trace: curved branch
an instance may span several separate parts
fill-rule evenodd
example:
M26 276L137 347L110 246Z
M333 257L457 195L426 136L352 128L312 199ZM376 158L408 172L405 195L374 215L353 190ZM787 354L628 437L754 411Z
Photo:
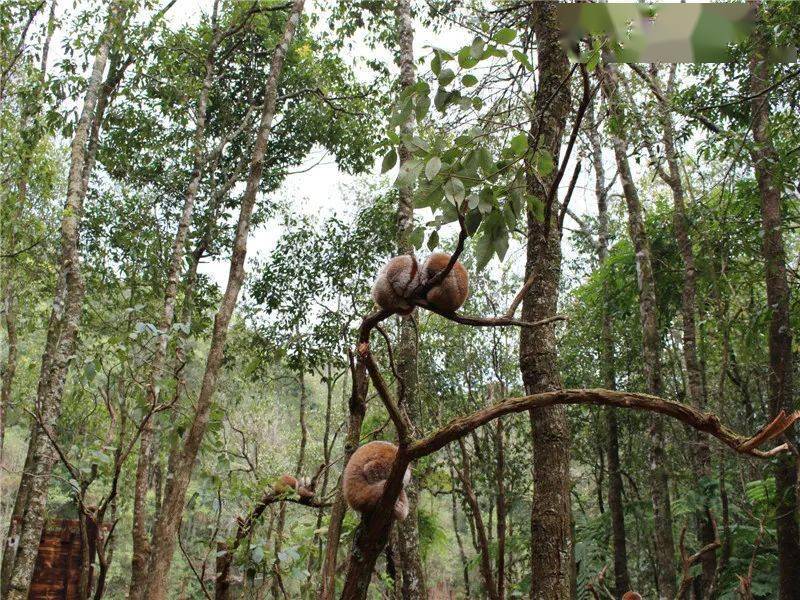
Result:
M416 460L440 449L449 443L463 437L478 427L504 415L561 404L589 404L657 412L681 421L697 430L710 434L737 452L763 458L788 450L789 444L783 444L768 451L757 450L754 446L775 438L800 418L800 411L787 415L782 411L773 421L751 437L741 435L723 425L717 415L701 411L680 403L645 394L601 389L566 389L509 399L466 416L457 418L426 438L411 444L407 452L411 460Z

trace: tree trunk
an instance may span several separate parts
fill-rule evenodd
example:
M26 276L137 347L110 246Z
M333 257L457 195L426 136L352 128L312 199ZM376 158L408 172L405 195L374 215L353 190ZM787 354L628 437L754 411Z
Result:
M673 91L677 64L670 67L667 95L663 94L657 72L653 72L651 80L657 91L656 99L668 172L658 169L672 191L674 205L673 224L683 264L683 284L681 306L683 329L683 357L686 369L688 394L691 404L702 411L705 405L700 362L698 358L696 318L697 313L695 260L686 212L684 187L681 177L679 158L676 146L674 126L668 100ZM694 471L700 485L698 491L704 499L704 507L698 514L700 545L705 546L715 541L716 534L708 512L711 502L705 491L712 475L711 466L711 452L705 436L693 431ZM713 582L716 569L716 552L710 551L703 554L701 559L702 575L700 582L701 598L705 594Z
M325 555L322 567L320 587L318 597L322 600L331 600L335 593L335 577L338 551L343 521L347 508L340 480L337 489L337 494L332 507L329 521L327 542ZM366 410L366 400L368 389L368 382L366 368L362 362L352 365L353 385L349 402L349 415L347 433L345 441L342 465L346 465L355 451L359 446L362 425Z
M156 521L152 540L146 590L147 600L163 600L167 594L167 580L176 543L176 536L183 512L186 493L202 439L204 435L222 361L228 328L244 278L244 270L250 221L259 187L270 132L276 109L278 83L288 50L301 17L304 0L294 0L286 24L282 40L274 51L265 91L265 99L251 161L250 169L233 243L228 283L215 319L212 337L200 391L191 425L179 450L172 479L165 495L161 512Z
M18 351L16 282L12 258L8 258L8 266L2 271L5 282L2 299L4 318L6 326L7 344L6 364L2 369L2 379L0 383L0 463L2 463L7 414L10 405L13 382L16 372ZM28 180L31 166L31 156L42 136L38 135L24 145L17 180L17 195L14 208L10 216L7 236L3 241L4 254L12 256L17 248L16 227L20 216L24 214L27 197ZM41 89L45 86L46 71L50 45L55 26L55 10L56 2L52 0L45 37L42 47L39 86L28 102L23 102L21 108L20 131L24 132L29 126L31 117L40 112ZM4 506L0 499L0 510Z
M615 409L608 408L604 410L608 436L608 445L606 449L609 479L608 488L608 505L611 516L614 569L615 595L620 597L631 588L627 557L624 507L622 498L623 486L620 466L618 421ZM598 207L598 240L597 247L598 263L601 268L607 259L609 229L608 202L601 143L593 108L587 114L587 130L591 146L592 162L595 173L595 190ZM616 378L614 360L614 344L612 328L612 314L609 304L611 290L609 273L603 281L603 297L600 345L601 368L604 387L608 389L616 390Z
M635 248L639 295L640 316L642 328L644 372L648 393L660 397L663 388L655 286L649 241L644 227L643 212L627 158L627 145L618 132L612 130L610 134L628 211L629 234ZM659 597L673 599L676 593L676 572L674 560L674 547L664 435L664 425L662 416L652 414L650 425L651 449L650 463L651 488L654 516L655 544ZM618 81L616 70L613 65L604 65L601 75L601 82L611 115L619 121L623 116L623 108L616 94Z
M397 523L397 535L402 576L402 597L406 600L422 600L427 597L423 566L420 555L418 521L419 486L413 478L405 488L408 499L409 514L405 520ZM418 376L417 356L418 358L417 335L412 315L400 317L399 340L396 349L398 380L398 400L413 424L419 420L417 396ZM399 82L402 91L415 83L413 43L414 28L409 0L396 0L395 11L400 73ZM397 229L397 249L399 254L414 254L414 246L408 241L414 225L414 209L413 184L400 186L398 190ZM400 168L411 159L410 151L401 143L398 150ZM401 125L401 134L406 135L413 133L413 115Z
M770 66L763 50L766 45L762 39L751 57L751 125L754 143L752 157L761 200L762 232L762 251L765 267L767 302L770 309L769 346L769 376L770 410L773 417L781 410L792 411L794 407L792 374L793 362L790 317L790 290L787 279L786 258L781 225L781 192L784 183L780 180L779 158L768 130L770 113L769 94L762 93L770 84ZM777 457L775 471L777 501L776 520L779 572L779 600L800 598L800 536L797 519L797 470L791 455ZM797 443L791 428L786 437Z
M458 440L461 453L462 465L461 470L456 469L463 488L465 497L471 511L477 539L480 559L480 570L483 580L485 595L492 600L498 600L498 594L493 572L490 548L490 543L487 537L487 530L482 518L481 509L472 486L472 476L468 451L462 438Z
M566 412L562 406L529 412L533 436L533 475L534 497L531 509L531 550L530 571L533 575L530 598L537 600L558 600L571 598L570 577L572 561L569 460L570 434ZM555 2L537 2L530 5L532 26L537 40L539 85L534 104L534 117L530 137L534 141L531 145L549 152L558 161L562 135L570 106L569 66L565 52L559 44ZM522 303L522 320L535 321L553 316L556 312L561 262L560 236L557 225L557 210L544 211L550 216L549 222L540 222L529 210L527 215L528 231L525 276L526 281L537 274ZM549 325L535 329L523 328L520 332L520 367L526 392L530 394L562 388L558 367L554 325ZM536 178L528 176L528 193L544 201L555 177L554 172L543 179L544 189Z
M208 99L214 82L216 62L216 51L222 36L217 23L218 0L213 4L212 21L212 40L205 59L205 73L198 101L196 123L193 144L193 170L185 195L181 214L172 246L163 303L159 321L155 351L152 360L146 395L148 409L147 422L142 431L134 486L131 576L129 591L129 600L139 600L143 597L147 575L147 563L150 550L147 539L145 500L148 488L147 482L151 464L151 456L154 434L153 413L158 402L158 388L163 375L170 329L174 319L179 280L183 263L185 245L202 176L205 157L205 132L207 120Z
M505 600L505 583L506 561L505 551L507 519L506 512L505 466L504 429L503 419L498 419L496 427L496 445L495 449L496 459L496 477L497 495L496 502L497 522L496 526L497 534L497 549L496 568L497 596L498 600ZM489 401L495 401L491 397Z
M70 166L67 184L67 196L61 224L61 252L58 278L43 356L37 395L37 404L40 408L42 422L53 431L60 413L62 396L70 361L74 354L82 310L84 291L84 283L80 268L79 241L81 216L86 189L83 185L84 169L87 163L87 145L113 36L113 31L123 12L116 2L109 7L108 17L98 44L84 97L84 102L71 145ZM49 478L57 456L47 437L39 431L40 427L34 423L29 444L29 468L24 471L20 484L24 503L21 507L22 520L20 525L17 552L8 560L8 571L3 573L3 580L8 582L7 599L12 600L26 600L44 523Z

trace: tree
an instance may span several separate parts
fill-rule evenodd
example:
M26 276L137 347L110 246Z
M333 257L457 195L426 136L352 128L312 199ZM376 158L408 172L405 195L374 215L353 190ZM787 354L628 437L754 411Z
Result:
M102 77L115 34L125 14L125 10L119 3L111 3L95 53L92 69L88 79L82 110L72 139L66 203L62 214L60 268L53 307L48 326L47 343L43 354L41 372L37 394L37 402L41 408L43 427L54 428L59 415L66 376L74 349L80 324L84 291L79 252L80 220L86 189L83 182L89 177L83 170L92 168L93 159L88 153L88 144L101 89ZM29 444L28 460L16 501L23 509L13 511L23 515L18 532L10 529L9 537L18 537L17 548L13 561L4 571L3 581L8 582L7 597L11 599L23 599L27 597L44 521L48 482L56 457L51 444L38 425L34 425Z

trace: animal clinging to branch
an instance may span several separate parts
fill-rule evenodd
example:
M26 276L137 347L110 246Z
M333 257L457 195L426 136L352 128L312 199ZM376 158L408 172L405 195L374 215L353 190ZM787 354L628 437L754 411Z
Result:
M429 255L420 265L414 256L403 255L392 258L381 270L372 288L372 299L383 309L390 310L399 314L409 314L414 310L415 301L421 301L441 311L453 312L462 306L468 295L468 274L463 265L457 261L444 279L427 291L424 298L416 298L415 295L420 288L427 285L435 276L446 268L451 257L448 253L437 252Z
M345 467L343 478L343 490L345 499L351 508L361 513L371 513L377 506L381 498L394 461L397 453L397 448L393 443L382 441L373 441L362 446L356 450ZM395 519L404 520L408 514L408 498L402 489L393 509ZM404 475L403 484L407 485L410 480L411 474L408 469Z
M279 477L273 485L273 491L277 494L281 495L296 492L301 498L306 499L314 497L314 492L307 480L303 478L299 480L291 475L285 474Z

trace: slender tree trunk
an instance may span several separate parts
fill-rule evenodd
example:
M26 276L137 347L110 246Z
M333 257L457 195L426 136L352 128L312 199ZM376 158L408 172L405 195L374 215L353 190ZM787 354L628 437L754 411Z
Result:
M496 476L497 496L496 500L497 524L497 549L496 568L497 594L498 600L504 600L505 594L506 555L505 548L506 541L507 515L505 480L505 453L504 440L505 436L503 418L497 420L496 431L496 445L495 449L496 459Z
M459 551L459 557L461 561L465 590L465 598L470 598L471 594L469 574L469 566L460 532L458 527L456 494L455 490L451 490L451 508L453 527L454 533ZM455 469L453 465L452 456L450 456L450 480L454 483L456 478Z
M615 596L620 597L631 588L627 557L624 507L622 498L623 486L620 466L618 421L615 408L608 408L604 410L608 436L607 456L609 480L608 487L608 504L611 517L614 567ZM587 130L591 146L592 162L595 173L595 190L598 207L598 237L597 250L599 267L603 266L607 260L609 229L608 202L601 142L593 107L587 114ZM616 381L613 334L612 329L612 314L609 304L611 285L610 278L607 273L603 285L603 297L600 345L601 367L604 386L608 389L616 390Z
M477 538L480 561L479 565L486 597L495 600L499 599L493 571L489 541L487 535L487 530L483 520L479 503L472 486L472 479L469 453L462 438L458 440L461 452L462 464L461 470L456 469L462 484L466 500L470 508Z
M347 508L340 480L337 486L337 494L332 507L329 521L327 542L325 555L322 567L320 587L318 597L322 600L331 600L335 593L335 577L338 551L343 521ZM346 465L355 451L359 447L361 428L366 410L366 400L368 389L368 380L365 366L359 361L353 368L353 385L349 402L349 417L342 464Z
M533 477L534 497L531 509L531 552L530 571L533 575L530 596L533 600L565 600L571 596L570 583L573 554L571 535L570 476L569 472L570 436L568 419L564 407L551 407L529 412L533 436ZM534 118L530 137L535 147L548 151L558 161L562 135L570 106L569 66L565 52L559 44L555 2L535 2L530 5L532 25L537 41L539 85L534 104ZM534 321L553 316L556 312L561 265L561 252L556 210L549 210L550 222L541 222L528 210L528 238L525 275L526 281L536 272L533 283L522 301L522 320ZM520 332L520 367L526 393L530 394L562 388L562 384L557 365L557 352L554 325L534 329L523 328ZM528 193L544 201L555 177L553 173L543 179L544 189L537 178L528 176Z
M402 576L402 597L406 600L422 600L427 597L423 566L420 556L418 522L419 485L413 479L405 488L408 499L409 515L405 520L397 523L397 535ZM412 315L400 317L399 341L396 348L399 393L399 401L413 423L419 420L417 407L418 367L417 362L418 352L416 331ZM413 85L415 81L413 43L414 29L409 0L396 0L395 11L400 73L399 82L401 90ZM414 246L408 241L414 225L414 209L413 184L399 186L398 193L397 224L397 252L414 255ZM411 159L410 151L401 143L398 150L400 168ZM401 134L408 135L413 134L413 116L409 116L408 120L401 125Z
M197 120L193 143L193 170L185 195L182 209L171 251L163 304L159 320L155 351L152 359L146 398L149 414L141 435L134 490L132 535L133 544L129 593L129 600L139 600L143 598L147 576L147 563L150 549L147 541L146 506L147 483L150 470L154 435L153 412L157 406L159 383L163 376L170 330L174 320L178 287L185 251L186 240L191 223L194 206L202 178L205 155L205 135L209 96L214 82L216 62L216 52L221 36L217 22L218 0L214 3L212 15L212 40L205 59L205 72L197 107Z
M7 266L2 272L5 283L2 296L4 321L6 325L7 347L6 362L2 370L2 379L0 383L0 462L2 462L7 415L11 400L13 382L16 372L18 352L16 273L13 265L14 259L9 257ZM25 211L32 155L42 136L37 135L24 146L17 179L17 197L9 221L7 238L2 240L5 254L12 255L16 249L16 224ZM48 23L42 49L40 68L40 85L28 103L23 103L20 121L20 131L24 132L30 125L31 118L40 111L41 90L45 83L50 44L55 27L55 13L56 1L51 1Z
M674 203L673 223L683 264L683 283L681 309L683 325L682 338L683 357L686 369L688 394L691 404L702 411L705 406L702 379L702 372L698 356L696 318L697 311L696 274L695 260L686 212L685 195L675 137L674 125L668 101L673 91L677 64L670 67L668 87L664 95L657 73L653 70L651 80L657 91L656 99L662 132L662 141L667 162L668 173L660 169L662 177L671 189ZM694 472L699 477L700 491L704 499L704 508L697 516L699 523L699 540L702 546L712 543L715 539L714 527L708 512L711 502L705 492L708 482L712 476L710 447L705 436L695 431L693 445ZM700 581L701 597L705 594L713 582L716 566L716 553L712 551L703 554L701 559L702 575Z
M156 521L152 540L146 592L147 600L163 600L167 594L167 580L176 543L176 536L183 512L186 493L197 456L208 422L210 410L223 357L228 328L244 278L244 270L250 222L257 195L273 119L276 111L278 83L285 60L301 16L304 0L294 0L286 24L282 40L274 51L265 91L265 99L253 152L247 184L242 200L239 218L234 238L227 287L215 318L212 338L200 391L190 428L179 450L173 477L165 494L161 512Z
M768 337L770 370L769 375L770 410L773 417L781 410L792 411L794 407L792 371L793 367L792 338L790 319L790 290L787 279L786 256L782 233L781 192L783 185L779 160L768 129L770 115L769 94L762 93L770 84L770 66L763 50L767 45L761 41L751 57L751 125L754 143L752 157L761 200L762 232L762 251L765 267L767 301L770 311L770 324ZM800 536L797 519L797 468L791 455L778 457L774 468L777 499L776 522L779 571L779 599L786 600L800 598ZM786 433L797 444L793 428Z
M629 233L635 249L638 281L640 317L642 326L644 374L649 394L660 396L663 389L655 286L649 241L644 227L643 212L637 189L633 180L627 157L627 145L616 130L611 132L612 143L627 205ZM662 416L652 414L650 425L651 453L650 460L651 488L654 516L655 544L659 597L673 599L676 593L676 572L674 560L674 547L664 435L664 425ZM601 82L611 115L618 120L623 116L623 108L617 95L618 78L614 65L605 65L602 71Z
M116 2L109 7L108 17L98 44L84 97L84 102L71 145L70 166L67 184L67 196L61 224L61 253L58 280L50 319L37 392L37 402L44 425L54 430L60 412L62 396L70 361L74 354L83 304L84 284L80 268L79 242L80 222L86 190L83 185L84 168L87 162L87 144L113 36L113 30L124 12ZM34 423L29 444L29 468L23 472L20 487L24 499L16 556L10 557L8 571L3 574L3 580L8 582L7 599L12 600L26 600L28 593L44 521L49 479L56 457L55 452L46 436L38 432L39 426Z

